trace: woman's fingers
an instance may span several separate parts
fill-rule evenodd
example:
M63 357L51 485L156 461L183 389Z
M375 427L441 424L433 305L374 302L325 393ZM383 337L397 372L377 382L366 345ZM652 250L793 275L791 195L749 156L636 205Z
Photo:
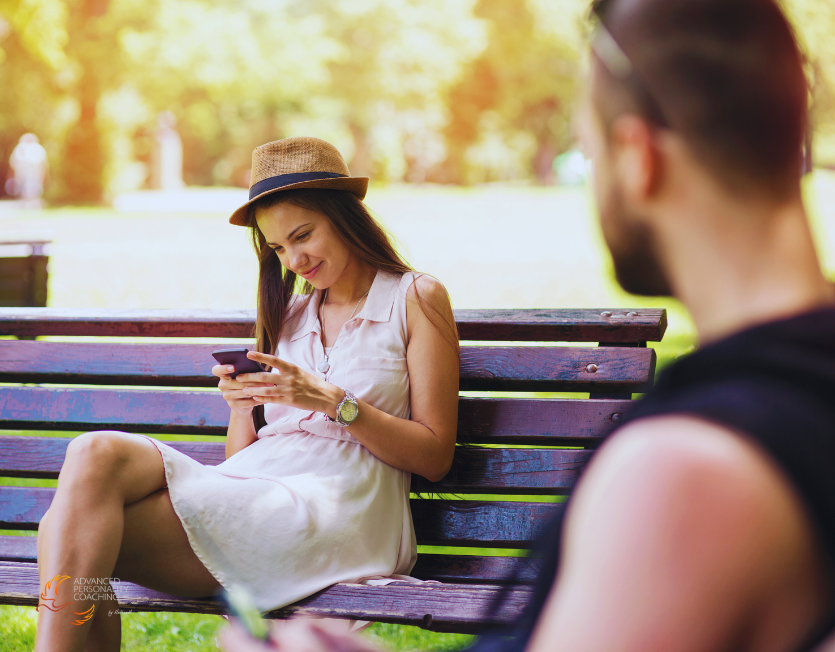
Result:
M258 362L263 363L278 369L282 373L290 370L294 366L274 356L254 351L248 351L247 357Z
M248 385L241 390L245 396L271 396L273 397L285 395L292 393L292 389L284 383L280 383L278 384L264 384Z
M234 373L234 366L228 365L216 365L212 367L212 374L219 377L224 378L228 378L230 373Z
M248 385L272 386L275 382L277 375L270 372L256 372L252 373L245 373L239 374L236 378L237 382Z

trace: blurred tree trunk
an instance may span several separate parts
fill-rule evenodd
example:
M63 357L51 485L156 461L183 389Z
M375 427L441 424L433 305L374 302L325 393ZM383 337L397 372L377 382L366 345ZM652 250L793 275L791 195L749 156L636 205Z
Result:
M101 68L108 63L107 44L102 42L102 36L97 28L100 19L107 11L110 0L81 0L70 10L69 41L67 51L81 67L82 73L79 79L77 97L80 107L79 119L69 132L65 156L67 164L63 167L66 201L84 203L102 203L104 191L104 172L106 157L97 123L97 109L102 90Z
M353 139L354 145L354 152L349 165L349 169L352 176L371 176L371 170L372 166L370 141L367 130L352 120L349 125Z
M533 159L532 164L533 169L537 182L542 185L553 185L555 182L555 175L553 167L554 160L559 153L555 146L549 141L540 141Z
M103 175L105 164L105 154L101 141L101 137L96 125L97 107L100 91L96 80L85 71L82 80L79 99L80 105L80 115L78 121L69 132L66 149L66 159L68 164L64 166L64 182L68 201L84 203L101 203L103 199Z

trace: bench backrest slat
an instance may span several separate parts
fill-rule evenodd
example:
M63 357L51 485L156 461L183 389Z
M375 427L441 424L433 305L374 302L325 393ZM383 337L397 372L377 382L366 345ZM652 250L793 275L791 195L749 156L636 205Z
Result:
M0 382L185 386L190 387L216 387L218 379L210 374L215 363L210 351L226 346L221 342L213 344L100 344L8 340L0 342ZM460 389L466 391L586 391L602 389L612 391L641 391L651 382L655 367L654 349L623 347L518 347L468 346L461 349Z
M251 338L253 333L255 310L194 310L184 311L162 310L135 310L42 308L38 309L19 308L0 310L0 335L36 336L40 335L93 336ZM572 310L455 310L461 340L496 341L635 342L661 341L667 326L666 311L662 309L602 309Z
M467 465L462 465L441 481L432 483L418 476L412 477L412 490L416 492L508 493L557 495L566 493L572 488L592 452L588 450L478 448L467 452ZM70 438L2 436L0 440L0 476L58 478ZM216 465L225 461L225 447L223 443L173 441L169 445L205 465Z
M456 546L479 546L513 548L523 548L529 546L536 538L552 516L563 509L563 503L483 501L464 500L456 501L434 500L415 498L410 501L418 542L427 545ZM36 530L38 523L51 503L55 492L54 488L30 487L0 487L0 529Z
M225 436L229 419L228 406L218 393L203 391L176 391L103 388L62 388L59 394L52 388L30 387L4 387L0 393L0 424L7 429L72 431L118 429L147 433L191 434ZM593 446L620 422L631 401L595 399L582 400L564 399L472 398L463 397L459 399L458 436L460 442L491 444Z

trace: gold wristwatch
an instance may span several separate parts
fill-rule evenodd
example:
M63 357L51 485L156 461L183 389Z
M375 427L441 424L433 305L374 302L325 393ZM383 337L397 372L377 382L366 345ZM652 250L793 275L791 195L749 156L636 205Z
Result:
M337 406L336 411L337 418L334 420L326 413L324 418L328 421L333 422L342 427L348 427L355 421L358 415L358 403L356 397L348 390L344 390L345 396Z

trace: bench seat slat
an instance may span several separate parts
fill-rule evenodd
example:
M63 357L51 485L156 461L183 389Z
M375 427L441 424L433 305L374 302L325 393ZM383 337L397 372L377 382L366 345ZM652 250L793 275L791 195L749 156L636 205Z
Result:
M418 543L428 545L440 545L515 548L529 546L553 516L564 508L564 503L542 503L454 500L411 499L411 507ZM0 529L35 530L51 502L55 492L54 488L0 486Z
M521 613L531 596L531 589L526 587L503 588L489 585L433 584L410 584L398 582L385 586L371 586L356 584L337 584L287 607L269 612L266 618L284 618L301 615L367 620L417 626L440 632L475 633L484 628L484 617L499 591L506 591L506 597L495 616L495 622L508 622ZM187 598L155 591L129 582L122 581L111 583L121 609L136 611L169 611L217 614L226 613L217 598ZM0 562L0 603L36 606L41 589L36 563Z
M218 381L210 372L215 362L210 353L224 344L99 344L9 340L0 342L0 382L187 386L192 387L216 387ZM653 378L655 367L655 349L637 347L461 347L460 389L478 391L642 391Z
M416 492L432 492L554 494L566 494L572 487L593 451L585 450L475 448L458 452L467 462L457 463L445 479L432 483L416 475L412 475L412 490ZM63 464L67 446L72 439L44 437L4 436L0 438L0 475L14 477L57 478ZM225 444L208 442L184 442L172 441L166 443L173 448L206 465L216 465L225 461Z
M218 392L161 391L105 388L97 389L75 388L5 387L0 392L0 428L10 430L63 430L78 431L112 429L146 433L226 435L230 409ZM620 423L632 402L628 400L582 399L460 398L459 402L458 437L460 442L530 445L594 445Z
M110 309L14 308L0 310L0 334L24 336L50 335L79 336L191 337L249 338L253 333L255 310L118 310ZM619 309L484 310L455 310L455 316L461 340L500 341L632 342L661 341L667 326L666 310L662 309Z
M515 583L531 583L535 581L540 564L539 560L526 557L455 555L421 553L410 575L420 579L456 583L506 583L511 580ZM37 559L37 536L28 536L0 535L0 561L9 561L34 563Z

